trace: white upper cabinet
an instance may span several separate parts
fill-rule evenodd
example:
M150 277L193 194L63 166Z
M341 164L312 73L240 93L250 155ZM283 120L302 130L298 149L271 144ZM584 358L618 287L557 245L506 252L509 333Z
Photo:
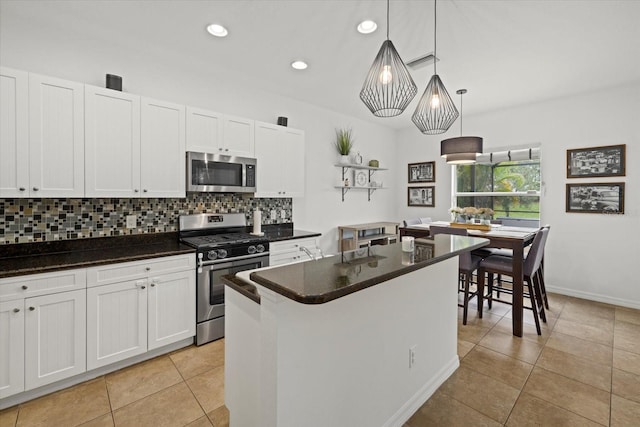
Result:
M3 67L0 67L0 197L6 198L29 196L29 166L28 125L28 73Z
M84 197L84 104L82 84L5 68L1 68L0 85L0 197Z
M140 185L140 97L114 90L86 85L85 90L85 97L86 183L86 197L139 197Z
M33 74L29 74L29 153L30 197L84 197L84 84Z
M254 120L225 115L197 108L187 107L187 128L186 132L187 136L186 146L188 151L246 157L255 157L254 128Z
M186 107L186 141L187 151L191 151L214 154L222 154L223 150L223 118L221 114L191 107Z
M304 154L304 132L299 130L261 122L256 122L256 141L257 175L256 180L257 186L256 197L303 197L305 181Z
M186 160L185 153L185 106L146 98L142 98L141 109L141 185L143 197L179 197L184 198L186 194L185 173Z

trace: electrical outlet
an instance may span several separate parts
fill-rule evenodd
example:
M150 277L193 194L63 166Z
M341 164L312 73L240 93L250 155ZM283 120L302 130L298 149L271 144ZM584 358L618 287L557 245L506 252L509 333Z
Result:
M281 219L286 219L286 211L283 209L282 208L280 215Z
M127 215L126 218L126 227L127 229L136 228L137 215Z
M416 347L415 345L409 348L409 368L412 368L414 365L416 361L415 357L416 355Z
M277 220L277 213L276 209L272 209L270 212L270 218L275 220L276 218Z

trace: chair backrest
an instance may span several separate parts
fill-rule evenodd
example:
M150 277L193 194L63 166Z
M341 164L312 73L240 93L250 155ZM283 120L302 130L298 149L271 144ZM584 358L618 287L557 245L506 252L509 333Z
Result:
M499 221L500 219L503 226L515 226L519 227L538 228L540 227L540 222L538 219L524 218L502 217L498 218Z
M429 228L430 232L430 236L432 237L438 234L446 234L455 235L468 236L467 230L463 228L459 228L442 226L437 226L431 225ZM471 252L465 252L459 255L459 269L464 270L470 270L472 262Z
M420 218L415 218L413 219L409 219L403 220L403 226L406 227L412 225L421 224L421 222Z
M544 227L537 232L523 266L523 274L530 277L537 271L540 266L544 253L544 249L550 228Z
M424 224L428 224L433 222L431 217L421 217L420 219L419 217L420 223Z

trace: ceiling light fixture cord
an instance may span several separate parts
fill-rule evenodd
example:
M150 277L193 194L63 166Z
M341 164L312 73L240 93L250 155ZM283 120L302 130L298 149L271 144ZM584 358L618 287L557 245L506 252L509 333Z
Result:
M386 39L389 40L389 12L390 12L389 8L389 4L390 0L387 0L387 16L386 35Z
M437 58L437 0L434 0L434 75L437 74L436 68Z

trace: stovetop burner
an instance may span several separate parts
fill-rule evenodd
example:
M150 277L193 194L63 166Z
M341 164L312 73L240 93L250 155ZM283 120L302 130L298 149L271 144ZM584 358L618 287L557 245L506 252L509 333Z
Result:
M252 243L260 243L268 241L266 238L258 236L254 236L248 233L240 232L236 233L212 234L200 236L185 237L180 239L185 243L199 249L202 248L208 248L219 247L227 245L232 245Z

